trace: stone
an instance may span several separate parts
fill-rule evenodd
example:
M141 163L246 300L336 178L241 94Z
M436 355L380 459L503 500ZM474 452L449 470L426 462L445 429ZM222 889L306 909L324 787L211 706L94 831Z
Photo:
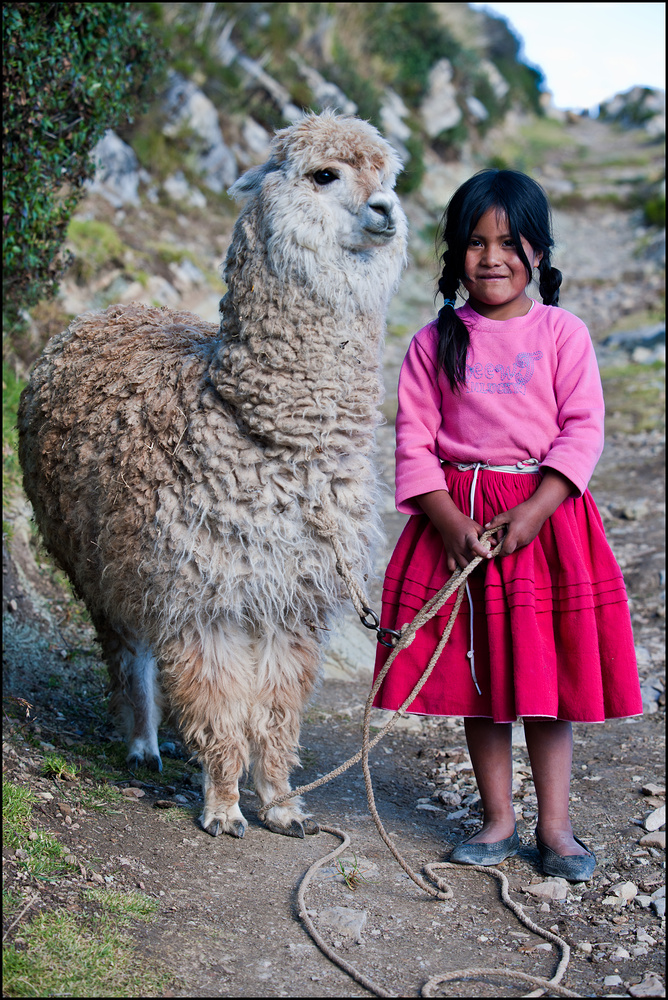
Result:
M604 978L604 986L622 986L622 980L620 976L616 975L609 975Z
M359 910L347 907L336 906L322 910L319 915L320 922L333 933L359 944L364 943L361 935L366 925L368 914L366 910Z
M173 174L168 176L163 183L163 188L172 200L183 203L191 207L202 208L206 207L206 197L197 189L192 187L187 181L182 171L177 171Z
M127 787L120 790L122 795L128 798L138 798L142 797L146 794L144 790L140 788L131 787Z
M665 850L666 840L666 832L663 830L658 830L646 834L640 839L639 843L644 846L653 846Z
M611 893L627 902L633 901L638 892L638 887L633 882L627 881L614 886Z
M612 961L623 960L630 959L631 955L627 950L620 946L618 946L614 952L610 955Z
M328 645L325 649L324 666L324 675L326 679L345 680L356 680L371 679L375 655L375 641L370 638L360 626L359 620L344 620L340 628L330 633ZM389 720L393 713L387 712L385 721Z
M658 918L661 919L665 916L665 898L661 898L657 899L652 899L650 906L655 912Z
M165 99L167 122L163 130L166 136L178 136L184 129L191 133L189 145L194 157L193 166L202 175L205 185L218 194L233 184L238 175L237 165L233 154L224 141L216 108L206 95L191 81L186 80L176 72L169 71L169 88Z
M654 974L650 973L641 983L628 987L627 991L630 996L635 997L665 997L665 989L663 983Z
M132 148L111 130L107 130L102 138L94 147L91 156L96 168L93 179L84 183L89 192L99 194L115 208L120 208L125 205L139 205L138 186L140 179L149 180L148 174L140 169L138 159Z
M665 825L665 805L652 811L645 819L644 823L645 829L649 832L657 831L661 827Z
M453 82L453 67L448 59L444 58L434 63L429 73L429 87L428 92L420 107L420 114L425 130L431 139L443 132L447 131L457 125L462 117L462 112L457 102L457 89Z
M660 785L653 783L647 783L642 786L642 790L643 794L650 796L665 796L665 785Z
M446 790L440 790L435 794L434 798L442 804L450 808L455 808L461 805L461 797L458 793Z
M577 949L588 955L592 953L593 947L591 943L587 941L582 941L577 944Z
M543 901L554 901L566 899L568 892L568 886L563 881L547 881L521 887L523 891L534 896Z

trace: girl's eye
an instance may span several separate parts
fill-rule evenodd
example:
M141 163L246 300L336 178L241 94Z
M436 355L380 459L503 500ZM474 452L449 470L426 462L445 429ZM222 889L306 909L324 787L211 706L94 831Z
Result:
M324 169L315 171L312 176L316 183L321 186L325 186L330 184L334 181L338 179L339 175L336 171L328 169Z

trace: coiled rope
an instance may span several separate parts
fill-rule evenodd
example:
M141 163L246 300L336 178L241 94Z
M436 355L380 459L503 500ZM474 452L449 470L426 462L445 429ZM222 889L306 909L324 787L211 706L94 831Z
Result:
M362 748L358 753L324 776L275 799L260 809L258 814L262 820L269 809L299 795L310 791L332 780L361 760L369 809L380 836L401 867L420 889L439 900L451 899L454 894L450 886L435 873L437 869L461 870L461 866L445 862L424 865L424 872L436 885L428 884L405 860L384 828L376 807L369 764L369 751L386 735L416 697L430 675L449 639L466 590L466 580L485 557L477 555L465 568L456 570L447 582L421 609L411 623L402 626L400 635L371 689L365 705ZM412 642L418 629L438 613L456 590L457 597L440 641L421 677L405 701L374 738L370 740L370 715L374 698L397 655ZM534 923L509 895L507 878L498 868L468 864L466 868L480 871L501 881L501 900L528 929L557 945L562 955L554 975L550 980L500 968L487 969L474 967L433 976L422 986L421 996L434 997L433 991L439 984L461 979L478 979L489 976L524 982L538 988L523 997L539 997L548 993L573 997L582 996L559 985L570 959L570 947L564 939ZM398 997L370 980L334 951L320 935L309 916L305 901L306 890L317 870L343 852L351 843L349 835L336 827L320 825L320 830L341 838L340 846L311 865L301 881L297 895L299 916L311 937L327 957L373 994L380 997ZM337 536L335 519L323 510L321 516L310 515L308 519L318 532L331 542L337 559L337 571L345 583L358 615L364 621L369 609L369 603L346 562L342 546ZM483 533L479 541L486 543L497 530Z

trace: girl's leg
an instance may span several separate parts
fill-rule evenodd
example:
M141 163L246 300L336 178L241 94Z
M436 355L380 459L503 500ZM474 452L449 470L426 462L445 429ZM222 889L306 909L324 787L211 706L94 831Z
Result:
M512 802L512 728L510 724L498 724L487 718L465 718L465 729L468 747L483 807L483 827L476 835L468 839L466 843L495 843L512 836L516 820Z
M542 842L561 856L586 855L586 851L574 840L569 814L569 797L572 761L572 729L570 721L531 718L524 720L525 735L538 803L538 817L536 831Z

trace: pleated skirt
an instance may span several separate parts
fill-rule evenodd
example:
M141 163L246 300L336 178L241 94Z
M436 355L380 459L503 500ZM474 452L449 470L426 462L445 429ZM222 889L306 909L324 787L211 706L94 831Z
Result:
M406 711L437 716L487 717L497 722L511 722L520 717L540 717L581 722L595 722L642 714L642 702L626 591L622 574L606 538L601 518L588 490L581 498L567 498L544 524L534 541L513 554L483 561L469 577L473 619L473 640L471 644L471 610L468 599L464 598L449 641L425 685ZM425 514L410 517L391 557L384 581L381 626L398 630L413 617L450 577L440 536ZM421 628L410 646L398 654L373 703L378 707L396 710L409 695L434 653L456 599L454 594L438 614ZM496 515L527 500L539 486L541 474L515 474L481 469L476 484L474 519L484 525ZM448 468L448 486L456 506L469 515L473 470L462 471ZM374 679L391 650L378 645ZM468 655L473 646L476 685Z

